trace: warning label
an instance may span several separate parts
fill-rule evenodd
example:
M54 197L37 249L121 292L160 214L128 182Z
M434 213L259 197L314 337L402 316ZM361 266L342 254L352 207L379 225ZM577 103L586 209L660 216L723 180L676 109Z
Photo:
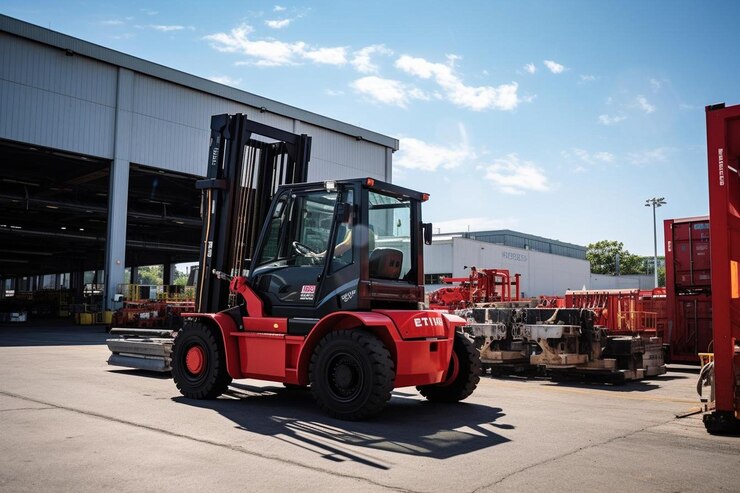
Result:
M315 296L316 289L316 285L304 285L301 290L300 299L302 301L313 301Z

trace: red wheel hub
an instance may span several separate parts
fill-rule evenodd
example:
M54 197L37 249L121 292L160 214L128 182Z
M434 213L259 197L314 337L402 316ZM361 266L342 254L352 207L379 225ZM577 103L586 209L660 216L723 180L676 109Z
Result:
M197 345L188 349L185 359L186 367L189 372L194 375L199 375L204 371L205 365L205 353L202 347Z

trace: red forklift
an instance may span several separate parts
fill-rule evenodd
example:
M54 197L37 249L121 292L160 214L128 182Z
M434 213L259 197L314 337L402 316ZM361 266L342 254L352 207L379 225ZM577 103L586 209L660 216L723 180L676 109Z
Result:
M384 408L394 388L414 386L429 400L455 403L471 395L479 381L481 366L478 351L460 329L466 322L460 317L424 308L423 244L431 242L432 225L422 222L421 207L428 195L370 178L305 183L311 140L248 120L244 115L217 115L212 120L208 178L197 183L203 191L203 226L199 278L196 294L197 313L183 313L183 327L176 333L171 356L172 377L181 393L191 399L214 399L227 390L232 379L250 378L278 382L290 387L309 387L320 408L337 419L358 420L374 416Z

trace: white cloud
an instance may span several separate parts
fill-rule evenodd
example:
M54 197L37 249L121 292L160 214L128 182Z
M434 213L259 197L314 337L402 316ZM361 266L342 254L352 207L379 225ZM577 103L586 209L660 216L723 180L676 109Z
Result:
M281 12L286 10L286 8L280 5L275 5L273 9L274 12Z
M301 54L304 58L308 59L316 63L334 65L344 65L347 61L346 52L346 48L342 47L335 47L331 48L321 48L313 50L304 50Z
M567 68L563 65L551 60L544 60L543 62L546 67L554 74L560 74Z
M669 155L673 152L673 148L667 147L660 147L658 148L629 153L627 157L632 164L639 165L644 165L658 163L668 161Z
M158 15L159 12L157 11L152 10L148 9L141 9L141 13L142 12L147 15L152 16Z
M579 148L574 148L569 151L564 151L561 153L565 159L576 159L586 164L592 165L600 163L613 163L616 157L611 153L603 151L592 152Z
M267 26L273 29L280 29L286 27L291 23L291 19L281 19L279 20L266 20L265 23Z
M524 66L524 69L527 73L531 74L535 74L537 69L536 68L535 64L531 63L529 63Z
M549 190L550 188L547 182L547 178L543 170L532 162L521 160L516 153L511 153L504 157L494 161L494 163L485 167L485 179L492 181L504 193L515 195L521 195L529 191L537 191L544 192Z
M454 62L459 58L454 55L448 55L448 64L433 63L424 59L403 55L395 63L396 67L406 73L424 79L433 79L441 88L447 100L458 106L478 111L489 109L510 110L516 108L519 103L517 92L518 85L514 82L510 84L502 84L497 87L483 86L478 87L466 86L454 72Z
M612 125L623 121L627 119L627 117L622 115L612 116L607 114L603 114L598 117L600 123L604 125Z
M124 23L123 21L119 20L105 20L107 21L103 21L102 24L107 25L123 25Z
M186 29L185 26L177 25L150 25L147 27L149 27L155 30L163 32L169 32L180 31Z
M586 83L595 81L599 78L597 76L589 74L581 74L580 77L580 83Z
M656 79L652 78L649 81L654 92L656 92L661 89L662 85L662 82Z
M220 76L211 76L207 78L210 80L222 84L236 87L241 83L241 79L235 79L229 76L224 75Z
M345 94L344 91L339 90L327 89L326 88L325 92L327 95L332 96L341 96Z
M382 45L374 45L368 46L354 52L354 56L351 63L358 72L365 73L378 73L378 66L372 62L371 58L373 54L386 55L392 55L393 51Z
M485 217L471 217L440 221L433 221L433 227L435 232L440 230L440 233L452 233L470 231L482 231L504 229L509 229L516 226L520 222L516 219L497 219Z
M417 99L428 100L429 98L425 93L417 88L397 80L383 78L376 76L368 76L353 81L350 85L357 91L367 96L376 101L387 104L405 108L411 99Z
M641 95L636 98L636 102L637 106L647 114L653 113L656 109L654 105L650 104L644 96Z
M204 37L211 42L212 47L217 50L223 52L244 54L254 60L247 62L237 62L238 65L252 64L260 66L276 66L296 64L303 60L307 60L322 64L341 65L347 63L345 47L313 48L302 42L288 43L272 39L255 41L248 38L253 31L252 27L246 24L242 24L227 33L216 33Z
M427 143L418 139L407 137L401 137L399 149L394 156L394 166L405 169L425 171L436 171L439 167L447 170L457 168L476 159L476 152L469 146L466 128L459 123L460 143L448 146Z

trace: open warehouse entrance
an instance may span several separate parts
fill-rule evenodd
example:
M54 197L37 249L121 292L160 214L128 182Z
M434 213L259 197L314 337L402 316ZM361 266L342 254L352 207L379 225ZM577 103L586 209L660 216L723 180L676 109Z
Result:
M102 297L102 289L95 286L103 283L110 204L110 162L92 157L6 141L0 141L0 160L3 164L0 176L0 313L27 312L39 316L57 316L76 311L74 305L96 303L95 297ZM174 263L196 261L200 231L200 194L195 188L196 177L131 164L129 171L129 187L127 210L126 266L136 274L136 266L164 264L164 281L171 277L170 266Z

